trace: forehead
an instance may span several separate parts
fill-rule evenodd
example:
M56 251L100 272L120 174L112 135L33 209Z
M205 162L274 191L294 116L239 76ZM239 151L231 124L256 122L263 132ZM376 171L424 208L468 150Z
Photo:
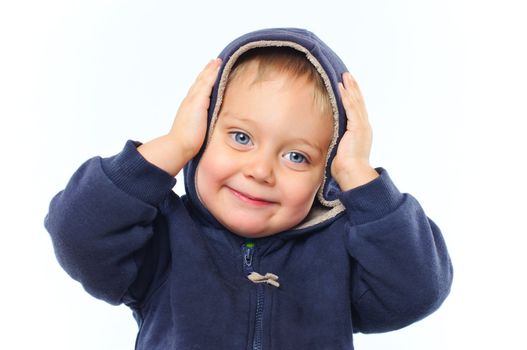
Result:
M255 82L256 68L254 64L229 83L226 89L218 121L234 121L249 125L264 128L266 132L293 138L309 138L318 144L323 144L327 147L331 138L333 129L332 116L320 110L315 102L314 94L315 86L303 77L293 77L287 73L275 72Z
M230 76L226 85L226 91L232 85L243 85L247 88L258 84L262 82L274 80L279 80L283 83L292 82L299 80L308 88L313 91L313 95L316 91L316 83L307 73L301 74L288 70L288 69L278 65L260 62L259 60L253 59L243 64L242 67L238 67Z

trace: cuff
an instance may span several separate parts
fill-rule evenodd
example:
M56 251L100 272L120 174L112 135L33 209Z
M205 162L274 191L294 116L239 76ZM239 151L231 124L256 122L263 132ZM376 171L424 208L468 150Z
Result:
M101 160L103 170L115 185L127 193L143 201L155 206L160 203L164 198L172 189L176 183L176 179L163 170L148 162L136 149L142 142L128 140L125 145L122 151L116 155Z
M399 206L402 201L404 196L396 187L390 178L387 171L382 168L375 168L380 176L370 182L358 187L342 193L339 199L345 207L349 218L354 224L361 224L379 219L394 211Z

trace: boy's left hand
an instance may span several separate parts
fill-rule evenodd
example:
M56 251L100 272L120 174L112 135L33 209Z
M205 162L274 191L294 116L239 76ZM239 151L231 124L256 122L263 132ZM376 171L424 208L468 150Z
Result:
M347 128L338 146L336 155L333 160L331 167L331 171L332 175L344 192L367 183L379 176L376 170L371 167L369 163L369 158L372 141L372 131L368 120L368 116L363 98L357 83L349 72L343 73L343 80L344 84L339 83L339 88L342 101L347 117Z

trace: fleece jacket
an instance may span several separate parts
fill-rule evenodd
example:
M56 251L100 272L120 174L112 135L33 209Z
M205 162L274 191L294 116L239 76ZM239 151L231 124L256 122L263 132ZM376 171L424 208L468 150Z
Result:
M80 282L88 293L111 304L125 304L132 310L139 327L135 348L143 350L233 349L324 350L353 349L353 334L391 331L407 326L429 315L441 305L449 293L452 281L452 265L440 229L425 213L415 197L398 191L385 168L376 168L380 176L366 184L348 191L342 191L331 176L330 164L346 126L346 116L338 94L338 84L346 67L334 52L310 31L293 28L276 28L252 32L233 41L220 53L223 63L212 93L208 119L209 135L214 128L229 72L238 58L252 48L270 46L287 46L304 53L319 72L331 97L334 133L327 159L324 180L313 206L312 213L299 225L271 236L249 240L233 233L221 225L200 201L194 182L196 168L203 150L185 166L185 196L173 193L174 178L142 157L137 148L141 142L128 140L120 152L110 157L94 157L81 164L63 190L52 199L45 221L59 263L72 278Z

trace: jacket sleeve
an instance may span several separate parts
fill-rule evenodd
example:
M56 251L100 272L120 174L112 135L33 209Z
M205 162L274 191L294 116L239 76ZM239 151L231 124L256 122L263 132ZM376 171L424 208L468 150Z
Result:
M129 140L119 154L107 158L95 157L88 160L74 173L64 190L60 191L51 201L44 223L51 237L56 256L60 264L72 278L80 282L89 293L112 304L123 303L129 289L137 278L144 260L145 252L154 234L154 223L159 214L158 208L175 184L175 179L167 173L146 161L135 148L141 143Z
M345 207L348 218L347 225L347 247L355 266L352 294L352 312L355 332L369 333L390 331L404 327L427 316L440 306L449 293L453 275L452 265L441 233L437 225L426 216L418 202L411 195L400 193L393 183L384 169L378 167L379 177L367 184L343 193L340 199Z

